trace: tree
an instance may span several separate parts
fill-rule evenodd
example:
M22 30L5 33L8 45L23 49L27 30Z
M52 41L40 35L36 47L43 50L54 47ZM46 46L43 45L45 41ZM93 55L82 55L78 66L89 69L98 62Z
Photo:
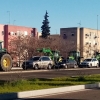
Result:
M43 38L47 38L50 34L50 30L48 18L49 17L47 11L46 11L43 22L42 23L43 25L41 27L42 32L42 36Z

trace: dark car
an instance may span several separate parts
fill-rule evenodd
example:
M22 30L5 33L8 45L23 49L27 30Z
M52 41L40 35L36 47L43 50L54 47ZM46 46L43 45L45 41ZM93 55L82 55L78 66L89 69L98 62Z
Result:
M23 62L22 65L22 67L24 70L28 68L32 68L33 64L34 61L38 61L40 57L41 56L34 56L28 60Z
M62 62L58 62L55 67L56 68L77 68L78 66L76 61L71 59L66 59L62 60Z

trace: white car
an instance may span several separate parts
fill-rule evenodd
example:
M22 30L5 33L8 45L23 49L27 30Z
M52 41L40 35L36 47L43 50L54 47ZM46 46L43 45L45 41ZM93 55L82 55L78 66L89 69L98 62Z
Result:
M86 59L82 62L80 63L80 67L99 67L99 61L95 58L90 58Z

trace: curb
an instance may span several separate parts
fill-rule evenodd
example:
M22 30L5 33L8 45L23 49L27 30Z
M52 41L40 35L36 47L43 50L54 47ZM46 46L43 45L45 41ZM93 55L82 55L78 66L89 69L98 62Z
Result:
M57 88L45 89L39 90L27 91L14 93L10 93L6 94L8 93L4 94L0 94L0 100L6 100L11 99L9 100L14 99L23 98L34 97L43 96L41 95L55 94L63 92L69 92L79 90L85 89L100 88L100 83L96 83L94 84L90 84L82 85L70 86Z

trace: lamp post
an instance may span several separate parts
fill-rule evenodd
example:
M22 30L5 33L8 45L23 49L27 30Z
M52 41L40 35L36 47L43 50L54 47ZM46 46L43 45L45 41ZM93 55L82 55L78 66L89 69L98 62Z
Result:
M9 25L10 23L10 11L7 11L8 14L9 12Z
M97 15L97 35L96 38L97 39L96 41L98 46L98 15ZM97 46L96 46L97 47ZM97 49L97 48L96 48Z

